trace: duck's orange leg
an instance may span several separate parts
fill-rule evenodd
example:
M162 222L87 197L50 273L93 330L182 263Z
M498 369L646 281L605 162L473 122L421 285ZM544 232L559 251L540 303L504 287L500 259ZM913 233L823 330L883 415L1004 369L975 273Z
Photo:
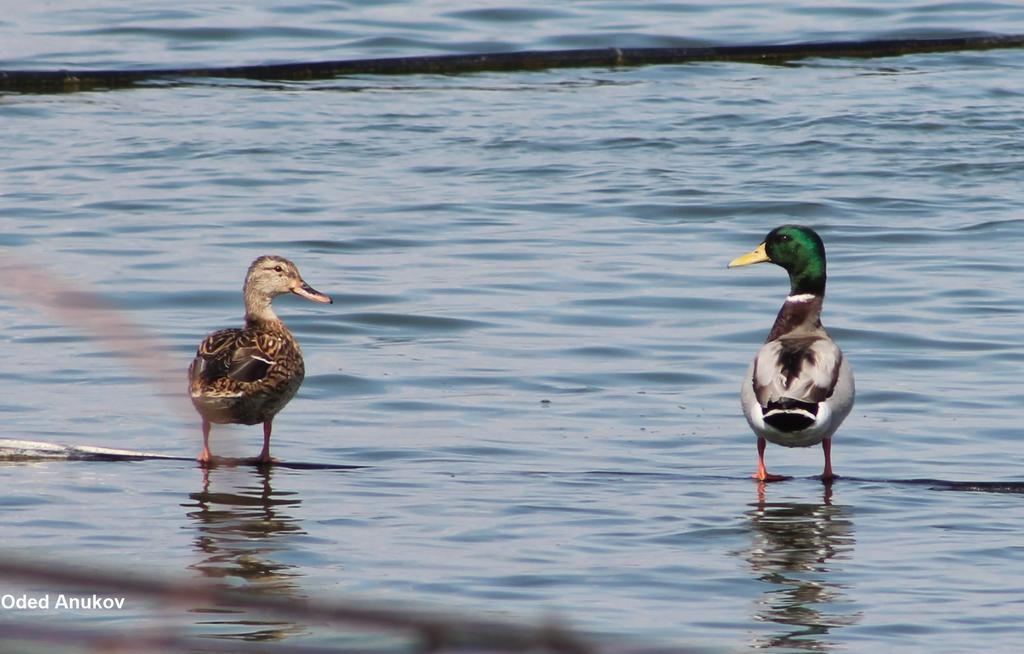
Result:
M836 477L832 470L830 452L831 454L831 439L827 438L822 441L822 445L824 454L824 469L820 479L824 482L832 482Z
M210 422L204 419L202 420L203 443L203 448L197 460L204 467L208 466L212 460L212 456L208 444L211 426Z
M767 443L766 439L762 437L758 437L757 443L758 457L758 470L752 477L762 482L782 481L789 478L785 476L769 474L766 469L764 461L764 455Z
M274 460L270 455L270 442L272 430L272 418L263 423L263 447L260 454L256 460L257 463L266 464L274 462Z

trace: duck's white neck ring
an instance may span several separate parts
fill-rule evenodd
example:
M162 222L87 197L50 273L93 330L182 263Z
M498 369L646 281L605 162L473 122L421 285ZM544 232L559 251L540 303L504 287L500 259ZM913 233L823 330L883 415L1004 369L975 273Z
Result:
M802 294L788 295L785 302L801 303L810 302L817 298L816 294L807 293Z

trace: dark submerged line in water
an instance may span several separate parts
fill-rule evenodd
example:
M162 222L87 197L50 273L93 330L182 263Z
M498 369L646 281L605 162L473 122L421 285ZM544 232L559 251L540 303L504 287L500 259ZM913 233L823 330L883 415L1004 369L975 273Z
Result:
M990 481L960 481L924 478L904 479L873 479L843 476L837 479L865 483L872 483L898 485L926 486L930 490L1024 494L1024 482Z
M307 80L359 75L386 75L457 74L490 71L521 71L581 67L622 67L715 61L778 64L811 57L836 58L870 58L900 56L911 54L1024 47L1024 35L981 35L941 38L822 42L733 46L643 48L610 48L512 52L345 60L228 67L158 68L147 70L114 70L0 71L0 91L55 93L130 87L140 82L186 78L236 78L258 80Z
M926 478L896 479L877 479L837 475L832 482L823 482L829 485L838 482L850 482L895 485L925 486L928 490L1024 494L1024 482L1002 481L961 481ZM597 476L606 476L656 478L674 478L682 476L674 473L601 470L592 470L582 474ZM743 481L753 483L758 483L749 477L740 477L717 475L709 475L700 478L727 481ZM804 479L821 482L820 477L812 476ZM788 476L784 481L797 479ZM536 474L557 474L549 472ZM774 485L782 482L770 482Z
M124 450L119 450L90 446L65 446L47 442L0 439L0 462L19 462L52 460L114 462L157 461L176 461L195 462L194 458ZM834 481L881 484L926 486L931 490L942 490L1024 494L1024 482L992 481L960 481L925 478L897 479L876 479L846 476L837 476ZM604 477L665 478L685 477L684 473L674 473L600 469L585 471L573 471L568 474ZM373 466L307 462L274 461L271 467L301 470L353 470L369 468ZM260 467L265 464L246 459L234 459L225 457L215 462L215 467L247 466ZM566 474L559 471L532 471L525 474L538 475L551 475ZM739 479L731 476L714 475L701 478L728 481ZM748 477L742 477L746 481L753 481ZM821 481L818 477L807 478Z

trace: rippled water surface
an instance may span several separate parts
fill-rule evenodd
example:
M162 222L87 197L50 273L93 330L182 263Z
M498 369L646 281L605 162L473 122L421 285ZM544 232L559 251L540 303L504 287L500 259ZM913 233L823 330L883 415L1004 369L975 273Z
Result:
M790 66L722 64L281 83L156 84L117 92L0 96L0 238L6 265L19 268L0 293L2 438L96 445L192 457L200 450L199 424L185 396L184 372L203 334L241 321L241 277L255 255L274 252L296 260L309 284L335 297L330 307L282 297L276 305L306 353L306 384L275 423L274 452L281 460L367 467L345 470L217 468L207 475L190 461L0 463L2 551L180 580L206 579L281 598L367 597L518 621L555 616L582 630L622 636L628 643L721 651L1018 651L1021 629L1024 496L942 490L907 479L1015 482L1021 478L1024 252L1024 51L998 50L869 60L811 60ZM0 19L0 69L205 65L525 49L758 42L1024 32L1024 7L1016 3L659 3L261 2L235 7L186 2L20 4ZM769 466L796 479L761 489L751 481L755 442L739 411L738 383L787 291L784 271L769 266L727 271L724 265L784 221L812 224L827 242L830 278L824 320L857 371L858 403L836 438L832 456L840 479L828 491L819 481L821 450L768 449ZM189 606L177 611L132 598L120 613L0 611L0 622L128 629L164 620L200 642L265 641L264 650L383 645L319 624ZM249 457L259 452L259 427L215 427L214 452ZM97 323L77 312L86 291L103 295L111 320ZM39 585L1 581L2 593L41 592Z

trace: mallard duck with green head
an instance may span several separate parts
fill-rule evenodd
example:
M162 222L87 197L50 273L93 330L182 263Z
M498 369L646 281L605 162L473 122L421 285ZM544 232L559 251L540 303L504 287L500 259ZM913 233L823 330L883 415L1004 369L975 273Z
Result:
M755 250L730 262L729 268L765 262L776 263L789 273L791 289L765 342L751 364L741 386L741 401L747 421L757 436L758 469L753 478L763 481L776 481L787 477L768 474L764 461L765 443L770 442L788 447L807 447L822 443L824 455L823 481L830 481L835 477L831 464L831 441L834 433L852 409L855 393L852 369L842 352L823 327L820 318L826 286L826 256L823 241L813 229L797 225L785 225L772 230Z
M272 308L272 300L279 295L291 293L315 302L332 304L332 299L309 286L303 279L294 263L280 256L261 256L250 264L244 285L245 327L214 331L202 341L189 368L189 390L192 402L202 419L203 448L198 460L204 467L213 461L208 442L212 423L263 424L263 449L254 462L271 463L270 440L274 416L293 398L304 378L304 361L299 344Z

